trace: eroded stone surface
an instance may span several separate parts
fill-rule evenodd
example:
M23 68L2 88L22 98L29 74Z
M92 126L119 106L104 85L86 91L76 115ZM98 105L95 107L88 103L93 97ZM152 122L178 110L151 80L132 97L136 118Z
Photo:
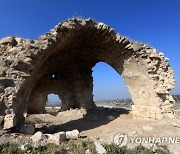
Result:
M96 149L97 153L100 154L106 154L106 150L100 142L94 142Z
M31 136L32 141L34 142L38 142L42 140L43 138L43 133L40 131L36 132L33 136Z
M6 116L5 114L4 121L4 129L8 129L13 127L17 124L17 120L15 114L7 114Z
M69 139L77 139L79 136L79 132L76 128L75 130L69 131L66 132L66 138Z
M165 58L163 54L159 52L155 49L141 43L133 42L117 33L111 28L103 23L99 23L91 19L70 19L59 24L47 33L36 40L32 40L13 37L2 38L0 42L0 115L6 115L4 121L4 128L7 129L23 123L23 116L25 112L34 113L42 113L44 110L46 97L48 93L54 93L60 96L62 103L62 110L66 110L72 108L81 108L90 109L94 108L93 95L93 87L92 68L99 62L105 62L114 68L123 78L130 92L133 102L133 116L136 118L162 119L165 114L173 114L174 99L170 96L169 91L174 88L174 79L173 70L168 63L168 58Z
M64 132L57 132L59 133L51 134L45 134L48 138L48 143L50 143L58 145L66 139L66 133Z

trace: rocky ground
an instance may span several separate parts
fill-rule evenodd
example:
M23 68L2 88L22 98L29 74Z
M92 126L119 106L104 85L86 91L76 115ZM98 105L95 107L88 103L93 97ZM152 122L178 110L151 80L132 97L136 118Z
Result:
M130 143L130 138L135 137L147 137L164 138L162 137L171 138L176 138L180 139L180 135L180 129L178 124L173 124L171 120L167 118L160 121L154 121L133 119L130 111L125 109L119 108L96 107L98 108L88 112L83 109L75 109L61 112L57 112L52 115L52 108L50 113L42 114L35 114L27 115L26 120L25 126L20 128L20 130L10 130L8 131L1 128L0 133L0 144L9 142L18 144L23 147L29 144L35 146L44 145L48 143L53 143L57 145L62 141L73 138L88 138L95 142L106 143L113 143L114 137L117 133L127 133L128 137L128 146L132 147L137 145L137 143ZM179 139L179 143L169 144L170 143L165 143L168 147L173 153L177 153L180 149L180 141ZM150 146L153 144L145 144L145 146ZM50 108L47 109L50 111ZM57 111L57 109L54 110Z

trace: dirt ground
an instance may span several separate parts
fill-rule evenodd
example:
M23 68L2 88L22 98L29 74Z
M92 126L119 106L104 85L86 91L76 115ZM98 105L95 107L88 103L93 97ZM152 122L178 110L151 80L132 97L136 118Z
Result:
M180 138L180 128L175 127L170 124L170 121L166 120L156 121L145 120L141 120L133 119L131 112L125 109L121 108L117 108L97 107L96 109L91 111L87 112L83 109L74 109L66 111L61 112L57 112L52 115L52 108L50 113L42 114L31 114L26 117L26 124L32 124L36 127L36 132L41 131L44 133L55 133L61 131L68 131L78 129L80 133L80 137L84 138L87 137L94 141L98 140L102 143L112 143L115 135L118 133L126 133L128 138L128 143L126 144L130 147L137 145L137 143L132 143L129 138L136 137L144 138L142 137L167 138ZM180 151L180 143L163 143L169 146L168 148L175 153ZM1 143L4 135L0 135ZM153 144L146 144L146 146L150 146ZM7 134L5 138L7 139Z
M36 128L44 133L55 133L61 131L68 131L76 129L80 130L80 137L87 137L93 140L98 140L102 143L112 143L115 135L118 133L126 133L129 138L136 136L143 138L143 137L166 138L180 138L180 128L174 127L170 125L170 121L166 120L157 121L143 120L133 119L131 112L125 109L121 108L96 107L98 108L87 113L84 109L75 109L57 113L58 114L54 116L49 114L35 115L29 115L26 120L27 123L31 123L35 124ZM177 151L180 151L180 147L178 143L171 144L167 143L168 147L171 149L177 149ZM128 140L128 146L131 147L137 145L137 143L131 143Z

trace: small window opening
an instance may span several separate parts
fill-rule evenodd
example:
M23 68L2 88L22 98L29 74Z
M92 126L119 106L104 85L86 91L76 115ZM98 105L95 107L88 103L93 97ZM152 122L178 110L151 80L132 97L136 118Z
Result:
M47 97L46 108L46 112L50 113L55 114L60 111L62 102L61 101L61 100L58 95L54 94L55 93L50 93L50 95L49 93Z
M57 74L53 73L52 75L51 73L51 79L55 80L57 78Z

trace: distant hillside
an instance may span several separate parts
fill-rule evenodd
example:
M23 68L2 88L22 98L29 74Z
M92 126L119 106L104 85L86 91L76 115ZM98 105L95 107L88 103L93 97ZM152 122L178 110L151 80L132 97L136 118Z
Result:
M101 104L106 105L121 107L124 106L131 106L133 103L131 99L119 99L115 100L103 100L95 101L96 104L99 105ZM57 102L49 102L45 105L48 107L61 106L61 103ZM176 102L176 103L180 103L180 95L172 95Z
M61 103L57 102L48 102L50 103L46 103L46 107L54 107L61 106Z
M107 100L95 101L96 105L99 106L106 106L115 107L122 108L131 109L131 107L133 103L131 99L119 99L115 100Z
M180 95L172 95L176 102L176 103L180 103Z

